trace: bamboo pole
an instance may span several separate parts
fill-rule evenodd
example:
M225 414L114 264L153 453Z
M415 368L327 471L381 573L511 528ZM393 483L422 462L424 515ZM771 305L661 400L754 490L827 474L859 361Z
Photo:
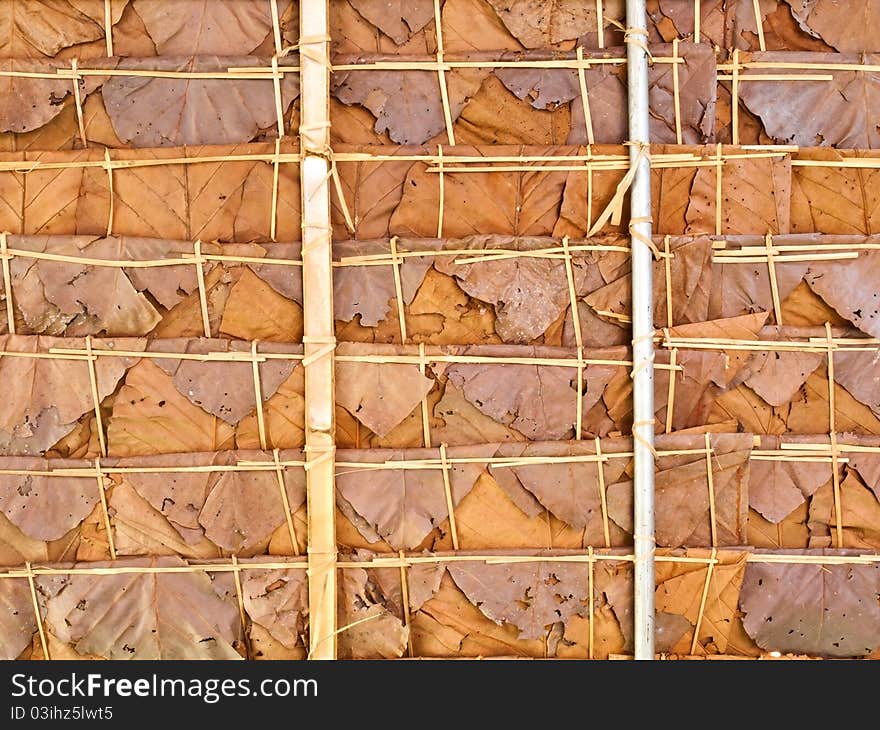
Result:
M650 174L651 166L649 150L649 117L646 14L645 0L626 0L626 40L627 51L630 164L636 166L631 188L631 214L629 228L631 242L633 383L634 511L634 654L636 660L649 660L654 658L654 453L653 336L653 271Z
M310 621L310 659L336 659L336 565L334 457L334 373L331 228L329 180L329 9L327 0L308 0L300 4L301 92L301 143L302 235L305 395L308 525L308 570Z

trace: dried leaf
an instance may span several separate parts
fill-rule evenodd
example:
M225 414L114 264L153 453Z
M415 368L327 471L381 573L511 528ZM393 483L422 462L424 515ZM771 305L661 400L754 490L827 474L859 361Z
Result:
M745 629L761 648L779 652L836 657L854 657L869 654L880 644L880 608L875 597L880 591L880 572L876 565L773 564L750 562L746 568L740 600L740 605L745 614L743 621ZM786 551L788 555L850 555L847 551Z
M760 118L768 134L777 142L802 146L836 146L852 148L872 148L880 146L880 138L875 123L878 106L877 96L879 91L875 74L846 70L834 70L829 74L833 80L820 82L751 81L740 86L740 97L747 107ZM876 63L876 57L838 54L765 52L741 55L742 62L775 63L819 63L847 64ZM791 73L791 69L780 68L783 74Z
M277 124L276 99L272 80L253 80L190 78L178 79L134 76L114 76L104 83L102 93L104 104L119 138L135 147L150 147L249 142L264 128ZM254 59L246 57L193 56L189 58L138 59L126 60L118 64L122 69L206 73L224 71L230 67L247 67L254 64ZM284 111L299 94L298 74L285 73L280 82L281 107Z
M62 642L70 643L79 654L90 654L112 659L239 659L232 645L240 633L240 619L234 603L218 597L206 572L133 572L102 575L91 573L37 578L37 582L45 602L45 619L48 630ZM133 568L186 567L181 559L164 557L87 564L91 568L128 566Z
M0 660L16 660L24 650L30 644L37 627L28 580L20 579L7 579L0 581Z
M380 593L365 570L358 568L342 570L342 579L339 583L338 615L337 622L339 627L338 648L340 658L356 659L399 658L407 647L408 628L384 606L385 596Z
M99 500L97 480L93 477L66 477L62 479L39 474L0 474L0 509L12 523L27 535L35 539L47 541L59 539L85 519ZM49 468L45 460L13 457L3 460L3 469L44 472ZM65 461L53 460L51 469L65 468L69 463Z
M546 636L548 625L569 620L572 616L588 614L588 566L562 562L516 562L495 564L486 562L449 563L448 570L457 585L482 613L500 625L511 623L519 629L519 639L538 639Z
M749 506L756 510L772 523L779 523L821 487L832 479L831 468L829 464L806 462L794 460L756 460L751 463L749 486Z
M96 12L102 4L93 0L85 3L80 0L13 0L0 5L0 56L12 58L35 58L55 56L61 49L104 37L103 21L103 6L99 16Z
M88 365L85 361L23 357L1 357L0 362L0 381L17 384L0 406L0 453L27 455L36 455L45 450L74 429L77 420L84 414L94 410ZM0 351L33 353L44 352L53 347L83 349L82 340L14 335L2 335L0 339ZM114 391L128 368L134 364L134 359L117 357L99 357L95 362L98 396L102 399ZM100 349L142 350L146 343L142 340L123 340L96 340L92 347Z
M539 164L533 170L514 172L452 172L444 174L444 203L443 236L462 237L479 234L495 234L525 236L551 235L559 214L559 208L567 173L555 171L543 171ZM399 236L428 237L436 235L440 197L437 174L427 172L428 165L417 163L409 167L403 186L402 195L390 221L390 232ZM531 154L561 156L578 153L575 147L533 148ZM487 155L488 148L470 148L458 145L455 155ZM501 147L491 149L493 155L521 155L521 147ZM453 158L452 153L444 155L448 165Z
M667 562L658 563L656 582L655 603L657 611L683 617L687 623L686 641L676 647L673 643L668 650L689 654L694 628L699 619L700 633L697 647L698 653L716 654L727 654L730 646L730 639L737 613L737 603L746 565L747 553L721 550L714 555L718 561L713 567L707 598L704 605L702 598L708 567L700 564ZM696 558L710 558L710 551L688 549L685 557ZM662 625L657 626L658 633Z
M574 39L597 30L596 6L591 3L584 3L577 0L551 0L545 3L538 0L487 0L509 31L528 48L546 48L552 44ZM622 14L621 4L615 0L606 0L603 12L606 17L620 18Z
M337 490L347 503L395 550L410 550L421 544L425 537L448 517L445 484L441 470L380 469L370 468L357 469L348 467L337 475ZM454 507L470 492L485 466L480 463L451 464L448 474L452 502ZM430 459L439 459L439 452L435 450L406 450L401 451L370 451L367 456L370 462ZM476 450L467 448L467 456L491 456L497 450L493 443ZM339 454L339 461L363 461L362 452L344 453ZM451 451L447 457L454 458L455 452ZM361 532L368 540L371 534Z
M395 0L391 2L384 0L350 0L352 5L362 16L388 36L398 45L403 44L419 31L429 24L434 18L434 5L432 0Z
M753 354L746 366L750 375L743 381L771 406L780 406L790 402L809 377L826 359L824 353L788 351L764 351Z
M236 0L190 0L170 6L162 0L133 0L132 5L143 21L160 55L242 55L250 53L257 48L272 31L273 25L269 3L243 3ZM290 0L277 0L278 11L281 16L290 4Z
M880 255L875 251L862 251L855 260L820 262L811 263L805 278L810 288L841 315L863 331L874 337L880 336L880 295L863 284L868 281L876 281L880 273Z
M305 570L258 570L252 569L245 572L242 577L242 595L246 613L254 623L263 627L278 641L287 648L293 648L300 642L305 630L305 623L308 612L308 585Z
M467 400L488 416L515 429L531 440L549 440L566 438L575 426L577 409L577 374L575 368L555 366L501 363L461 364L456 363L449 366L446 373L451 383L461 390ZM587 365L584 369L582 412L586 413L600 400L606 387L617 372L615 365ZM570 352L552 348L531 348L495 346L479 347L481 354L492 354L502 357L570 357ZM624 360L623 351L614 349L585 354L586 358ZM477 354L467 347L461 354Z
M415 408L433 387L434 380L420 373L418 365L336 361L336 401L379 436L385 436ZM347 343L337 349L337 356L376 354L376 347Z
M495 329L505 342L527 344L544 333L571 303L565 264L559 259L518 257L472 264L455 262L450 256L436 259L435 268L456 278L461 288L469 295L494 305L496 313ZM586 274L579 265L573 268L576 289L580 289ZM528 244L528 238L518 240Z
M163 359L156 360L156 364L171 377L175 387L193 403L230 424L236 424L256 409L256 402L253 367L249 361L234 362ZM153 341L148 348L152 351L203 354L213 352L248 353L251 349L248 343L226 340L199 339L195 340L167 340ZM264 402L269 400L299 364L296 360L270 359L258 364L262 398ZM272 343L261 343L259 352L280 354L297 352L299 347Z
M211 487L199 517L200 524L204 527L206 536L213 542L224 549L235 552L249 550L270 536L272 532L287 521L275 473L268 471L222 471ZM285 477L285 487L291 511L295 511L305 502L305 473L298 470L290 473L302 478Z
M445 129L445 115L436 73L428 71L406 71L356 70L343 72L334 75L333 95L345 104L361 104L370 110L377 119L375 126L376 133L381 134L387 131L391 140L399 144L422 144ZM456 120L470 97L476 93L489 71L480 69L458 69L445 74L452 122Z
M871 31L880 24L880 8L871 0L859 0L848 2L843 8L839 3L826 0L785 0L791 7L792 13L807 33L820 36L823 40L841 52L861 52L874 50L876 46L874 35Z

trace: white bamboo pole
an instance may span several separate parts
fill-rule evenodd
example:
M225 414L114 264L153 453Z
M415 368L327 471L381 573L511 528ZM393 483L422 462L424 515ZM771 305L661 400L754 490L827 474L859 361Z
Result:
M329 10L327 0L300 0L301 105L301 146L304 157L301 165L303 294L308 531L308 558L310 659L336 659L336 563L334 458L334 353L332 345L334 333L329 176L328 150L329 146Z
M646 17L645 0L626 0L627 29L626 34L628 81L628 115L631 164L638 165L630 193L632 264L633 394L634 402L634 655L636 660L649 660L654 658L654 464L653 299L653 264L652 253L645 241L650 241L652 233L651 214L650 158L643 150L650 141Z

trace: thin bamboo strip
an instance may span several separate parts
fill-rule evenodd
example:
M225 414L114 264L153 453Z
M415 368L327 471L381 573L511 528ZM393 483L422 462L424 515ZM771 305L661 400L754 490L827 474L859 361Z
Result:
M84 123L82 102L79 83L80 77L77 72L77 67L78 61L74 58L71 62L71 72L74 77L73 82L74 102L77 120L78 130L83 148L88 148L88 143Z
M270 15L272 24L275 53L275 58L282 55L283 51L283 47L280 23L280 15L277 0L269 0L270 6Z
M443 233L444 216L445 206L445 177L442 146L438 144L438 210L437 237L442 239Z
M26 576L28 581L31 600L43 655L46 660L51 660L48 643L43 624L34 578L34 574L32 570L31 563L27 561L26 566Z
M239 616L243 640L247 635L247 616L244 603L243 591L237 557L233 555L231 559L234 567L233 574L234 585L236 598L239 611ZM248 641L244 641L246 653L250 659L250 646Z
M30 570L8 569L0 574L0 579L28 578L29 571L34 577L41 576L66 575L93 575L102 576L132 574L173 574L207 572L232 572L246 570L268 570L307 569L308 564L302 561L276 562L262 562L250 564L230 563L195 563L179 566L126 566L120 565L112 567L75 567L55 568L30 566Z
M545 69L566 69L575 70L582 67L587 68L594 65L612 65L619 66L626 65L626 59L622 57L612 57L596 56L579 61L575 58L570 59L550 58L539 60L532 59L504 60L489 58L477 60L451 60L462 54L447 54L441 63L435 60L415 60L400 56L400 60L373 61L366 57L360 62L334 64L332 68L333 72L374 70L379 71L448 71L471 68L478 69L526 68ZM652 60L655 64L675 64L684 63L686 59L656 55Z
M586 81L585 67L578 67L578 77L581 102L588 145L591 145L595 143L593 124ZM583 61L583 48L579 46L576 48L578 61ZM600 38L603 36L600 31ZM601 3L601 0L596 1Z
M14 311L13 291L11 279L10 262L10 252L7 245L7 239L8 233L4 231L0 231L0 265L2 265L2 272L6 309L8 334L16 334L16 329Z
M604 36L604 15L603 0L595 0L596 4L597 36L598 48L602 49L605 47ZM582 50L578 56L579 60L582 56Z
M667 434L672 432L673 428L674 412L674 408L676 389L675 385L676 381L675 369L677 364L678 349L673 347L670 352L670 367L672 368L669 374L669 379L667 397L667 403L665 419L665 431Z
M113 23L112 18L111 0L104 0L104 19L103 24L105 39L106 54L108 58L114 56L114 49L112 27Z
M603 454L600 437L595 437L595 443L597 462L597 486L599 491L601 512L603 528L603 536L606 549L611 547L609 517L607 503L607 494L604 473L604 463L607 458Z
M713 546L710 556L710 561L707 567L707 572L701 596L698 613L694 629L694 633L690 651L690 655L694 655L699 641L699 634L708 596L708 594L713 575L713 569L716 562L717 554L717 549Z
M423 435L423 443L426 448L431 448L430 416L427 395L426 393L421 400L421 408ZM419 369L420 373L424 378L426 375L426 369L427 365L425 344L422 341L419 345Z
M674 118L676 138L676 143L682 145L682 130L680 104L680 88L679 69L678 64L672 64L673 86L673 96ZM672 43L673 49L673 57L678 57L679 42L679 38L674 38Z
M454 504L451 486L449 471L450 466L446 454L446 444L441 442L440 449L440 454L444 491L448 514L452 542L455 550L459 550L459 540L454 511Z
M767 51L766 46L763 28L763 15L760 6L760 0L753 0L753 7L759 43L759 47L762 52ZM735 59L734 64L738 63Z
M409 657L413 657L414 653L411 624L412 624L410 609L408 577L407 571L405 566L401 564L400 568L401 594L403 613L403 622L404 626L407 631L407 649ZM404 553L400 550L399 556L404 559Z
M666 324L667 328L673 327L673 308L672 283L671 262L674 255L670 250L670 235L665 235L663 241L664 249L663 253L664 269L664 274L666 314Z
M60 68L53 72L9 70L0 70L0 78L19 78L53 80L71 80L87 77L129 77L183 80L270 80L276 73L280 78L287 74L300 72L299 67L287 65L281 66L275 71L271 65L264 67L256 66L250 67L228 68L224 71L174 71L143 69L105 68L93 68L80 66L78 58L76 72L66 68Z
M402 290L401 275L401 261L397 256L397 236L390 238L390 245L392 260L392 268L395 290L396 302L398 313L398 318L399 330L402 343L406 343L408 338L405 314L405 302Z
M422 553L390 557L376 556L367 560L338 560L335 566L339 569L361 568L365 569L449 563L484 562L491 565L545 563L632 562L635 557L630 553L619 554L596 552L605 548L594 548L592 552L585 548L583 553L550 555L518 554L499 555L495 554L436 554L426 555ZM53 568L49 567L34 567L28 563L24 569L9 568L0 574L0 579L17 579L41 576L66 575L175 574L205 572L209 573L254 570L302 570L308 568L308 563L301 561L242 563L195 563L179 566L145 566L119 565L112 567L72 567ZM746 563L794 565L872 565L880 563L880 554L864 553L849 555L804 554L794 553L762 553L746 552ZM666 563L717 565L718 558L681 555L658 554L655 561Z
M77 169L94 169L98 168L110 171L121 169L131 169L153 167L232 162L251 161L274 163L276 156L272 154L255 153L249 154L237 154L182 158L149 158L115 159L109 158L109 150L106 150L105 158L101 160L74 160L55 162L46 162L42 160L0 161L0 172L15 172L27 174L35 171ZM299 164L303 158L297 153L284 153L279 157L282 164L292 163Z
M204 336L210 338L212 334L208 307L206 287L201 249L201 241L197 239L193 244L194 250L194 262L196 271L200 310L203 327Z
M760 81L765 82L771 81L775 82L792 81L815 81L828 82L834 79L833 75L827 74L741 74L737 67L731 75L718 75L718 81L731 81L737 84L740 82Z
M254 339L251 343L251 360L256 409L260 447L263 451L267 449L267 436L260 374L259 370L258 347L258 341Z
M701 43L701 0L694 0L694 43Z
M277 218L279 189L280 167L280 156L281 158L280 145L281 141L280 138L275 140L275 151L273 163L273 176L271 200L270 221L270 237L272 241L277 241Z
M98 436L101 455L107 456L107 449L106 438L104 433L103 420L101 409L101 401L99 392L95 362L97 358L93 354L91 336L87 336L85 340L88 372L95 416L95 420Z
M589 624L588 645L588 658L593 660L594 656L595 630L594 632L594 600L594 550L592 546L588 546L588 556L589 560L588 565L588 620Z
M108 214L108 219L106 235L111 237L115 215L115 195L113 171L113 166L109 148L104 147L104 159L102 165L107 172L108 180L108 195L109 199Z
M777 325L783 325L781 303L777 276L775 264L775 255L773 252L773 242L772 233L768 231L765 237L766 252L768 271L775 321Z
M284 468L280 462L279 448L273 449L273 458L276 477L285 514L285 518L292 547L293 555L300 556L299 544L292 515L284 479Z
M723 151L721 143L717 143L716 152L714 161L715 173L715 231L716 235L722 235L722 176L724 163L722 157ZM737 104L732 103L732 112L733 118L732 125L732 129L736 130L738 126Z
M712 458L713 452L709 433L704 433L705 445L705 456L707 468L707 481L709 501L710 530L711 540L711 545L713 549L718 546L717 531L716 506L714 482L714 477L712 465Z
M100 461L100 457L96 457L94 461L95 469L97 473L98 491L105 531L106 531L109 551L112 560L117 559L117 554L108 506L106 498L106 486L103 472Z
M435 35L437 47L436 53L437 71L446 132L449 145L454 146L455 140L451 110L444 64L444 49L440 0L433 0L433 7L435 26Z

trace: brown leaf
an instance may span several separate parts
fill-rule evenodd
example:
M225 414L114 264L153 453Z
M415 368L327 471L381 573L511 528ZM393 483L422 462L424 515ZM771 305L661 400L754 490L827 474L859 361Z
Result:
M517 482L538 500L557 517L569 525L580 530L596 528L601 519L601 502L598 471L600 467L597 462L572 461L567 463L541 463L509 467L499 466L489 468L492 474L502 485L510 479L506 475L512 472ZM597 452L593 442L568 442L501 446L497 455L515 458L544 456L555 457L593 455ZM627 458L611 458L601 464L605 485L615 484L629 463ZM619 447L615 444L602 444L603 453L612 452ZM505 490L511 497L509 488ZM527 514L532 510L524 510Z
M396 296L396 291L392 266L367 265L363 266L346 265L333 269L335 319L347 322L360 315L360 325L374 327L386 318L391 308L389 301ZM433 262L433 257L429 256L407 256L399 266L402 296L405 304L411 304L427 272ZM387 246L351 241L334 244L334 254L339 258L390 252ZM398 241L398 250L423 250L430 247L421 242L413 246L406 241Z
M126 268L16 257L10 267L13 285L13 300L32 332L52 334L76 334L141 335L149 333L160 320L160 314L142 291L147 290L161 301L177 295L178 290L185 290L191 280L190 290L196 287L195 274L191 267L163 267L161 278L149 269ZM172 252L175 247L172 242L149 241L142 239L59 236L55 237L23 237L10 243L13 247L19 245L25 250L88 259L125 261L155 254L160 258ZM177 247L186 250L179 242Z
M544 637L550 624L565 622L573 616L588 614L588 566L562 562L527 562L495 563L469 562L449 563L448 570L454 581L470 600L488 617L500 625L513 624L519 629L519 638L536 639Z
M2 357L0 361L0 380L17 384L0 406L0 452L13 454L34 455L46 450L62 437L73 430L78 419L95 408L90 383L89 369L85 361L24 357ZM33 353L44 352L52 347L84 349L84 341L57 338L4 335L0 337L0 351ZM128 368L134 364L134 359L117 357L98 357L95 363L98 394L101 399L113 392ZM129 350L142 350L146 344L143 340L100 340L93 343L94 349L114 348Z
M248 550L269 537L286 519L277 481L276 474L270 471L228 471L216 474L205 501L199 517L199 522L204 528L206 536L213 542L226 550L237 552ZM285 488L292 513L305 502L305 473L298 470L295 472L285 472Z
M376 118L375 130L379 135L387 131L391 140L399 144L422 144L445 129L445 117L437 74L429 71L408 71L357 70L343 72L334 75L333 95L345 104L361 104L370 110ZM446 74L451 121L457 119L468 98L476 93L489 71L480 69L458 69Z
M855 260L846 260L811 263L805 277L809 287L841 315L866 333L874 337L880 336L880 307L877 302L878 296L863 282L876 281L880 273L880 254L876 251L861 251Z
M597 30L596 6L591 3L583 3L576 0L552 0L546 3L535 0L487 0L509 31L527 48L546 48L552 44L574 39ZM615 0L607 0L604 7L604 16L618 18L622 15L620 3Z
M539 164L533 170L514 172L453 172L444 174L444 205L443 236L462 237L478 234L501 234L525 236L551 235L556 223L566 177L564 172L542 170ZM428 237L436 235L440 197L437 173L427 173L428 165L417 163L410 167L403 186L403 193L390 221L390 233L403 236ZM561 156L578 153L574 147L533 148L531 154ZM455 155L485 155L490 151L486 148L470 148L459 145L455 149ZM521 148L500 146L490 149L493 155L522 155ZM449 166L454 161L452 152L444 154Z
M861 52L875 50L876 42L871 30L880 24L880 11L872 0L855 0L842 7L837 3L826 0L786 0L794 16L805 31L813 35L817 35L840 52Z
M269 4L257 3L241 3L234 0L191 0L169 6L161 0L133 0L133 6L143 21L160 55L243 55L254 51L272 31L273 26ZM290 4L290 0L278 0L278 11L281 16Z
M0 580L0 660L16 660L24 650L30 644L37 627L28 580L19 578Z
M249 142L263 129L277 124L276 100L272 80L252 80L189 78L178 79L131 75L110 77L103 85L102 94L106 110L120 139L134 147L150 147ZM245 57L194 56L187 58L138 59L124 60L117 65L122 69L206 73L224 71L230 67L246 67L256 64L256 59ZM285 73L280 82L281 106L284 111L299 94L298 74Z
M397 45L401 45L426 26L434 19L434 6L432 0L395 0L391 4L385 0L351 0L351 4L360 14L393 40Z
M565 438L575 426L577 407L577 374L574 368L557 366L501 363L471 364L457 363L449 366L446 372L451 383L462 391L466 399L490 417L517 430L531 440L549 440ZM587 365L584 369L584 385L581 406L584 414L600 400L606 387L618 370L614 365ZM496 346L479 347L480 354L493 355L501 357L570 357L571 353L560 348L531 348ZM585 354L586 358L624 360L624 351L610 348ZM467 347L461 354L477 354Z
M380 437L386 435L414 409L434 386L434 380L422 375L417 364L377 363L336 361L336 401ZM345 356L377 353L377 347L344 342L337 350L337 355ZM388 351L388 347L378 351Z
M48 0L44 1L30 0L15 0L1 4L0 11L0 56L14 58L37 58L56 55L61 49L104 37L103 20L103 4L94 0Z
M759 232L788 233L791 219L790 206L792 168L788 156L779 158L735 158L725 160L721 174L722 200L721 233L729 235ZM716 218L716 192L717 168L703 167L696 171L686 214L687 233L714 233ZM725 148L725 154L736 154L736 148ZM714 154L715 150L710 147L707 152Z
M543 334L551 324L559 318L571 302L565 264L559 259L518 257L472 264L455 262L452 257L440 257L435 262L435 268L456 278L461 288L469 295L494 305L496 313L495 329L505 342L526 344ZM582 285L585 273L579 265L573 268L576 290ZM528 239L519 239L518 243L528 245Z
M802 149L796 156L808 163L804 166L792 167L791 220L791 231L795 233L819 231L829 234L867 234L880 232L880 220L879 215L880 197L877 193L877 170L828 166L810 166L809 161L835 162L872 155L872 151L821 149Z
M837 657L856 657L870 654L880 643L880 608L875 597L880 591L880 572L876 565L775 564L751 562L746 567L740 603L745 615L743 621L746 630L762 649L782 652ZM799 551L785 550L786 555L851 555L853 551Z
M771 406L780 406L790 402L809 377L826 359L824 353L788 351L764 351L753 354L746 366L750 374L743 381Z
M78 574L37 578L37 582L45 602L45 619L48 630L64 643L70 643L79 654L92 654L110 659L239 659L232 645L240 633L240 619L234 602L221 599L215 591L207 574L203 572L130 572L110 575ZM89 563L87 567L186 567L181 559L165 557Z
M0 509L12 523L28 536L47 541L59 539L85 519L99 499L98 486L95 477L52 477L42 474L48 469L64 468L68 466L83 466L79 463L53 460L50 468L46 460L29 458L15 457L3 460L3 468L7 470L21 470L42 472L37 474L0 474Z
M518 144L545 145L564 144L569 135L571 126L571 112L568 104L551 110L537 109L527 102L515 100L494 73L485 78L480 88L463 109L454 125L455 140L459 144L475 145L486 144Z
M717 564L713 566L706 603L702 599L708 567L697 563L683 562L665 562L657 564L655 603L657 611L684 617L688 623L686 640L677 646L673 644L668 650L689 655L695 624L700 620L700 634L697 649L698 653L717 654L726 654L730 645L730 638L737 612L737 603L746 565L747 553L721 550L716 553ZM710 558L709 550L687 549L686 558Z
M44 126L61 114L64 109L64 102L68 96L73 96L72 82L68 79L39 78L5 75L0 82L0 89L5 97L15 101L5 105L0 112L0 130L18 133L30 132ZM54 74L57 70L70 67L65 62L52 60L40 61L25 61L8 58L0 63L0 70L16 74L27 73ZM90 76L80 84L81 96L83 100L99 86L95 76ZM25 25L30 26L33 21L29 20ZM0 38L4 35L0 25Z
M305 570L259 570L251 569L243 573L242 580L242 594L245 610L251 621L263 627L278 641L288 648L292 648L300 642L305 629L305 624L308 613L308 585Z
M441 470L385 469L346 467L337 474L337 491L354 510L395 550L408 550L419 546L427 535L448 517L445 484ZM340 452L338 459L342 461L390 462L440 458L437 449L407 449L402 451L377 451L363 452ZM448 475L453 506L457 505L472 489L485 465L476 463L450 464ZM453 459L459 452L461 456L492 456L497 448L493 443L477 449L467 448L457 452L452 450L446 455Z
M817 82L751 81L740 86L740 98L751 111L760 117L768 134L777 142L806 146L838 146L846 148L872 148L880 145L880 139L874 121L877 114L875 107L878 91L876 78L873 74L847 70L832 70L830 81ZM821 63L847 64L876 63L875 57L837 54L765 52L741 55L741 62L792 63ZM793 70L782 68L773 71L781 71L785 75Z
M247 361L237 362L162 359L156 360L156 364L171 377L175 387L193 403L230 424L236 424L256 409L256 401L252 363ZM154 340L148 347L149 351L202 354L213 352L246 353L252 351L249 343L226 340L199 339L195 340ZM269 400L299 364L295 359L269 359L258 364L262 398L264 402ZM298 346L271 343L260 343L259 352L281 354L298 352Z
M339 653L340 658L356 659L399 658L407 647L408 628L384 606L385 596L379 592L375 583L371 581L367 571L359 568L342 569L342 579L339 583L339 596L337 613Z
M707 463L704 456L703 455L660 456L655 474L656 508L656 534L658 546L711 545L711 518ZM751 443L749 435L719 434L711 436L713 487L715 502L715 515L718 545L742 545L745 539L747 491ZM632 532L632 481L621 481L608 487L608 515L627 532ZM658 449L697 449L704 439L678 435L658 437Z
M749 486L749 506L758 511L772 523L779 523L821 487L832 479L830 464L783 460L754 460L751 464Z

